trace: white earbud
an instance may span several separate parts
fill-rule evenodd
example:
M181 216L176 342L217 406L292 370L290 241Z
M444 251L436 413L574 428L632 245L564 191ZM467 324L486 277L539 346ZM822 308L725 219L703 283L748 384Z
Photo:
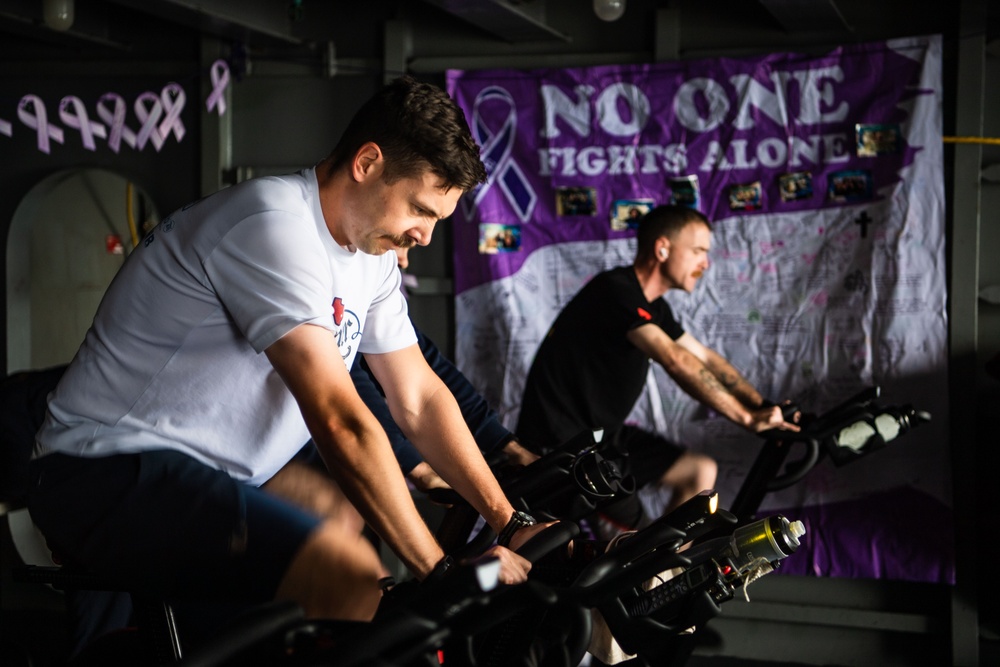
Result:
M659 255L660 259L666 260L668 257L668 252L666 248L660 248Z

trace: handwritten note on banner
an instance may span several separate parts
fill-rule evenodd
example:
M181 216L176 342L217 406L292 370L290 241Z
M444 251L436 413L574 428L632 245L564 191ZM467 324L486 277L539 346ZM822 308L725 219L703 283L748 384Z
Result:
M97 151L98 139L113 152L119 153L123 144L131 149L142 151L148 147L158 152L171 137L178 142L184 139L186 132L181 116L186 104L186 94L184 88L176 82L168 82L159 92L149 91L139 94L130 104L117 92L108 92L93 102L91 107L77 96L67 95L61 99L55 109L51 109L39 96L32 94L23 95L17 106L16 115L21 127L36 134L38 151L50 154L53 143L64 144L68 130L77 132L84 148L91 151ZM208 112L215 111L220 115L226 112L225 91L229 83L229 68L226 61L219 59L210 68L212 89L206 101ZM0 116L0 134L12 138L16 125L11 121ZM129 125L130 112L138 122Z
M771 400L794 399L810 412L822 413L867 386L880 385L883 404L911 404L932 413L933 421L878 452L840 469L822 461L803 482L765 497L762 511L779 511L808 523L805 549L783 563L784 572L942 582L953 582L950 479L947 449L945 232L941 126L941 39L933 36L847 46L820 57L795 54L572 69L450 71L447 87L466 112L491 178L461 201L454 230L458 363L513 427L526 374L537 346L560 309L594 273L633 260L635 220L655 204L672 203L698 208L714 222L711 267L692 293L666 296L685 329L732 361ZM630 419L715 458L720 464L718 488L724 507L734 499L764 441L698 406L656 366ZM651 511L662 505L662 496L644 497Z

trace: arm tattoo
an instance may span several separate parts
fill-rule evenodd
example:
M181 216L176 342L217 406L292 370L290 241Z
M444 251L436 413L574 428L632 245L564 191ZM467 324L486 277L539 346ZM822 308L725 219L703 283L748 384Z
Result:
M703 386L710 391L727 391L725 387L720 383L718 378L707 368L701 368L699 371L699 378Z

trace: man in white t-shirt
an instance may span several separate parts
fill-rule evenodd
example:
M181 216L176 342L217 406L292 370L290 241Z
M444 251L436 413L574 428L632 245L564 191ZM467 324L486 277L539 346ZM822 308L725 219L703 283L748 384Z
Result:
M286 465L304 441L312 437L335 481L371 527L418 577L425 577L443 562L443 553L416 510L383 430L359 397L347 372L360 352L385 391L394 419L432 467L480 512L505 545L519 546L542 527L511 507L483 459L452 396L424 361L408 318L393 250L429 243L436 221L451 215L461 195L487 178L461 111L440 89L405 77L389 85L361 107L330 156L313 168L288 176L256 179L230 187L174 212L146 236L111 284L82 346L52 395L31 466L30 512L53 549L69 563L169 597L208 596L247 601L294 599L313 617L371 619L380 598L378 581L383 572L377 553L335 512L313 513L278 497L284 489L312 489L304 471ZM523 582L530 564L512 551L496 546L504 583Z

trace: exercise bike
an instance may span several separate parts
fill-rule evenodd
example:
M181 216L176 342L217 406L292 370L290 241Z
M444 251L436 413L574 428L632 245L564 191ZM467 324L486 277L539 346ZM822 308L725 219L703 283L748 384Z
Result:
M383 606L370 624L307 620L294 605L270 605L239 621L212 642L180 663L184 667L221 667L233 665L343 666L382 665L425 667L442 664L463 667L526 665L576 666L591 646L594 610L598 611L617 641L647 664L683 664L693 639L688 629L705 623L720 612L720 606L796 550L802 527L777 515L749 525L724 538L700 539L712 531L737 524L734 516L718 507L718 494L706 491L639 531L631 533L581 565L554 569L563 574L532 576L526 584L508 587L496 586L497 564L491 558L457 565L420 583L406 582L388 590ZM547 529L519 551L539 569L566 562L561 547L580 534L575 522L562 521ZM659 582L662 572L678 568L678 575ZM684 544L692 545L685 552L677 551Z
M821 415L805 413L794 403L782 407L787 420L796 414L802 430L795 432L774 430L764 433L764 445L730 509L704 513L696 526L683 517L692 511L687 504L630 537L631 546L597 557L589 568L557 589L559 601L551 614L558 615L575 606L597 609L621 648L648 664L683 665L708 621L720 612L719 605L771 570L798 548L806 528L781 516L756 517L765 494L798 484L826 456L839 467L878 451L910 429L930 420L930 414L907 405L879 406L880 388L870 386ZM621 473L625 463L615 449L594 442L574 456L562 450L548 454L512 477L500 480L510 498L524 509L549 518L578 519L634 491L634 483ZM677 552L664 528L675 527L691 545L686 552ZM673 568L675 576L650 587L651 577L661 571L656 568ZM787 461L791 450L800 446L806 451L798 460Z
M472 639L525 609L551 605L557 600L550 588L532 581L516 586L502 586L498 581L500 566L496 558L484 557L463 563L450 562L423 581L384 582L384 597L375 618L369 623L305 619L297 605L278 603L260 606L236 620L213 640L178 663L180 667L317 667L324 666L349 667L429 667L444 664L459 666L481 665L472 646ZM518 552L533 563L554 549L566 544L579 533L575 524L566 522L551 526L523 546Z
M908 406L882 408L874 403L878 389L868 389L821 416L803 415L801 433L766 433L764 448L731 510L720 509L718 496L711 491L700 494L670 513L598 550L580 536L577 520L635 491L618 453L593 443L577 453L553 452L521 470L502 473L501 484L514 504L543 518L562 518L545 547L530 556L535 564L529 583L512 587L497 586L489 559L457 565L444 575L421 583L405 582L386 591L385 604L372 623L360 624L309 621L295 607L272 605L241 621L180 663L186 667L221 667L225 665L449 665L484 667L488 665L544 665L574 667L592 647L595 617L624 653L647 665L684 665L708 622L721 612L721 607L798 550L804 531L802 524L779 515L754 517L765 493L796 483L826 454L842 464L872 453L931 416ZM472 539L461 540L462 527L468 525L468 510L453 498L443 499L454 503L451 522L444 522L452 556L458 560L483 551L495 538L489 527L473 532ZM785 466L789 450L797 443L806 445L806 456ZM573 539L575 557L566 558L559 546Z
M882 393L879 386L871 386L863 389L841 403L821 414L805 413L793 402L781 407L787 419L798 412L800 432L771 430L763 433L764 444L729 510L744 522L753 519L766 494L788 488L802 481L826 456L839 468L879 451L911 429L932 420L930 413L907 404L882 406L876 402ZM799 458L789 461L791 449L801 447Z
M776 567L777 562L795 552L805 528L778 515L736 531L737 517L718 507L718 495L707 491L614 545L596 539L576 539L573 558L549 558L534 565L531 581L542 583L556 595L554 603L526 607L471 639L470 662L462 664L485 665L533 664L574 667L592 647L596 609L615 640L622 636L629 652L659 662L688 653L692 640L686 629L702 625L719 611L719 605L733 598L740 589ZM496 471L502 487L513 504L541 519L586 523L587 516L632 494L636 483L625 473L627 457L613 447L603 446L593 434L584 434L562 449L551 451L523 469ZM490 528L471 529L477 515L455 494L446 490L432 493L431 497L450 506L437 536L448 552L460 558L488 548L494 536ZM699 543L703 537L726 528L732 533ZM677 574L668 582L664 573ZM688 543L686 554L677 550Z

